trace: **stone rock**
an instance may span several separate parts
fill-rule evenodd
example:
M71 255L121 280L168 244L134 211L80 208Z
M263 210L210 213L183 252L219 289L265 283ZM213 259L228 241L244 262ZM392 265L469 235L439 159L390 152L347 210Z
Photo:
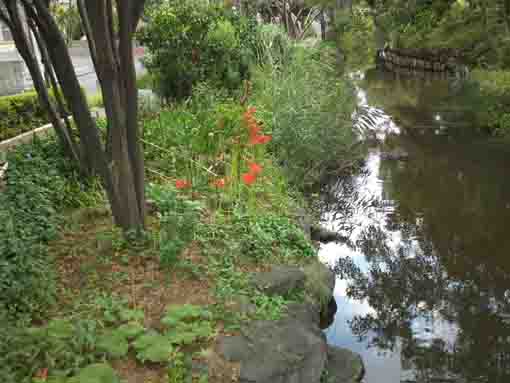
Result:
M320 328L323 329L327 329L333 324L338 307L336 301L336 300L333 296L326 307L322 309L320 316Z
M385 160L400 161L404 161L409 159L409 155L405 150L398 148L397 148L390 151L384 152L381 153L381 158Z
M361 356L346 349L329 346L327 351L328 356L327 369L328 383L356 383L362 380L364 373L364 365Z
M300 208L297 212L297 221L299 225L302 229L305 235L305 237L309 240L311 239L312 221L311 217L310 217L304 209Z
M335 232L319 226L313 226L311 229L311 239L322 243L339 242L345 242L349 239L339 233Z
M241 314L252 315L256 313L257 309L256 305L252 304L250 300L247 296L240 295L240 296L234 298L233 303L233 309Z
M333 296L336 279L335 274L324 264L319 261L314 261L305 266L303 270L306 277L306 282L305 289L312 297L321 306L320 311L329 303Z
M252 274L251 281L256 288L268 295L285 295L295 289L304 288L305 280L306 277L304 272L297 267L287 266L273 266L270 272L261 272Z
M239 383L319 383L323 371L326 366L328 356L326 339L323 333L316 324L317 317L309 307L295 304L290 307L288 316L278 321L253 321L242 331L242 335L231 337L221 337L218 341L218 352L221 357L232 363L240 363L239 378Z

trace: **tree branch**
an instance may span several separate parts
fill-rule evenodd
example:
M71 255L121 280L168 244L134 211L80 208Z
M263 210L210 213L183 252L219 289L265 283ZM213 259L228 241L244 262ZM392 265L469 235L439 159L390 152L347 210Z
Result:
M12 28L12 24L10 20L8 15L7 15L2 7L0 7L0 21L1 21L5 24L10 28ZM4 1L1 2L4 3Z
M84 3L84 0L77 0L78 9L80 14L80 17L82 21L82 25L89 47L91 57L94 67L97 68L97 51L95 43L92 34L90 22Z
M146 0L131 0L130 5L130 16L131 32L135 32L140 19L143 13L143 12L145 5Z

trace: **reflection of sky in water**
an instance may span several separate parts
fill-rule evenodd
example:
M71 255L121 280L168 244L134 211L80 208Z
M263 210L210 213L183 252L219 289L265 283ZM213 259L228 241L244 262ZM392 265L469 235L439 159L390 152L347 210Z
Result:
M358 87L356 91L358 102L358 108L355 116L355 127L360 133L362 137L368 137L373 136L379 141L383 141L386 136L390 134L400 134L400 129L387 114L385 114L382 110L369 105L366 92L362 89Z
M355 301L346 296L348 281L337 279L334 295L337 301L338 309L333 325L325 331L330 343L341 347L345 347L361 354L365 363L366 370L365 383L391 383L414 378L411 371L403 371L399 348L392 352L382 351L375 348L368 348L371 339L360 340L352 334L347 321L357 315L376 314L367 301ZM379 172L381 158L379 152L374 151L369 154L366 163L367 173L355 180L356 186L361 193L361 198L375 198L383 203L378 207L371 207L355 213L350 223L354 224L355 228L350 238L355 242L365 228L371 225L378 225L388 236L387 245L393 250L397 249L402 239L400 231L388 231L384 224L386 216L393 212L392 202L383 200L384 196L383 190L384 182ZM420 341L425 345L430 345L432 340L439 338L452 347L456 337L456 328L451 324L443 320L438 312L428 312L426 316L420 317L413 321L412 328L416 339ZM349 256L362 271L366 272L369 266L363 254L344 244L332 244L322 245L319 255L322 261L333 266L339 258ZM327 214L324 218L329 229L338 230L338 223L334 221L331 214ZM414 242L412 247L417 248L418 244Z

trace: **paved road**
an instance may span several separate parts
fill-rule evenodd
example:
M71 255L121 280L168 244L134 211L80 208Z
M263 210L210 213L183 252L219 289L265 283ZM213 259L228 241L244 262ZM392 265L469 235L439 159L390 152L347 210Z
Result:
M97 94L100 90L96 74L87 48L74 47L70 49L71 58L81 85L87 92L87 93L92 95ZM14 45L8 44L2 44L0 47L0 61L4 61L21 60ZM141 61L144 53L143 48L135 48L135 64L137 75L141 75L146 71ZM25 89L28 90L33 88L33 84L28 71L25 75Z
M73 63L78 77L81 85L86 91L87 93L92 95L97 94L100 90L96 74L90 57L72 57ZM143 74L146 71L142 64L140 58L142 57L137 57L135 64L137 75Z

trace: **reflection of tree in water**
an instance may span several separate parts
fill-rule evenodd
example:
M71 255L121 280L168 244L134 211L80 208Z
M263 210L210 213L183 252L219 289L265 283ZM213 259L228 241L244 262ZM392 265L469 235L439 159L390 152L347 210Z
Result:
M400 127L410 131L425 128L444 126L458 134L473 133L473 125L481 112L485 113L487 106L476 83L468 81L459 81L453 78L432 73L428 73L421 77L414 75L407 75L376 69L366 71L362 87L367 97L368 104L377 108L381 108L397 122ZM435 119L438 113L442 118L440 122Z
M383 351L400 350L403 368L414 371L414 380L419 382L446 381L501 383L510 381L510 280L510 239L506 225L510 220L510 209L505 209L510 193L510 185L498 154L482 153L476 158L460 153L453 148L440 148L436 151L428 145L427 153L416 147L412 148L412 160L406 163L382 162L380 173L390 175L391 184L384 184L384 197L394 202L393 209L387 215L384 223L367 226L352 245L364 255L369 268L363 272L349 259L341 259L336 268L339 275L350 280L348 295L356 300L367 300L375 313L355 317L350 324L353 333L362 339L369 339L371 345ZM426 342L413 328L416 320L427 320L431 323L450 323L457 333L450 339L437 332L430 333ZM398 246L392 245L391 235L397 232L401 235Z
M316 203L315 210L319 212L321 217L329 216L327 220L335 222L335 229L348 237L356 227L353 224L353 218L362 211L366 211L369 208L374 206L378 202L370 197L365 197L362 192L359 184L357 180L362 179L367 176L367 171L360 168L357 173L352 174L348 173L338 176L322 179L320 192L321 198L313 202Z

